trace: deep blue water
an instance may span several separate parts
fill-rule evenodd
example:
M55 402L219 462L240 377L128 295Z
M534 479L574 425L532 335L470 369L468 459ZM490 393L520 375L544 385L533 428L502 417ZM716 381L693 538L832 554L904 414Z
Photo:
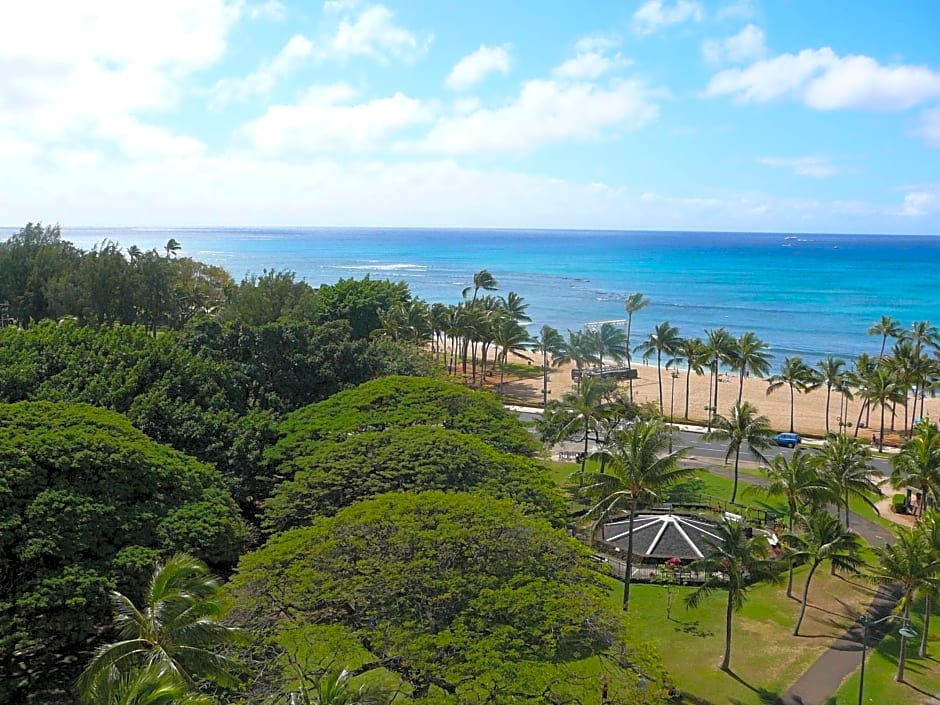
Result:
M476 270L489 269L499 281L501 294L514 290L529 301L535 329L545 322L562 330L580 329L585 322L624 318L623 299L634 290L644 293L652 303L634 317L634 341L639 341L658 323L667 319L685 335L703 336L706 329L725 325L734 335L750 329L771 345L778 364L786 355L799 354L811 362L828 353L850 358L860 352L877 352L880 342L866 331L882 315L891 315L907 327L912 321L937 319L940 312L940 238L909 236L751 234L743 233L633 232L495 230L254 228L234 229L65 229L63 237L86 249L108 237L123 246L162 247L171 236L183 245L181 254L225 267L236 279L267 269L290 269L313 285L364 275L408 281L414 294L430 301L457 302Z

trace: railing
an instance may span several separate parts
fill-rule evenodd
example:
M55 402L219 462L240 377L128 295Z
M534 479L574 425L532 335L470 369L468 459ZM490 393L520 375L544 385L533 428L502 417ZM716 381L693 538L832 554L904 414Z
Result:
M576 368L571 370L571 377L573 381L577 381L584 377L591 377L600 376L609 377L613 379L638 379L638 369L622 366L605 365L603 366L587 368L582 370Z

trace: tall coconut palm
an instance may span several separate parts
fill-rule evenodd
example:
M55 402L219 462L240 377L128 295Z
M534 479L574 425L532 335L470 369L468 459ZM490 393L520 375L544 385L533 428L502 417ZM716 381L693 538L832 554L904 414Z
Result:
M602 375L605 358L617 362L627 358L627 346L625 332L610 323L605 322L593 333L592 340Z
M806 513L807 507L811 512L823 507L833 496L833 487L815 471L814 458L798 448L789 459L783 455L774 456L772 463L763 470L770 483L763 487L754 486L756 491L771 497L782 497L786 502L788 535L793 533L795 520L798 515ZM792 598L793 566L791 562L788 573L787 596Z
M880 497L882 493L877 483L872 480L874 470L870 449L853 437L837 434L829 434L823 447L816 451L820 471L837 492L837 516L840 505L845 508L845 523L848 528L850 521L849 503L851 496L855 496L874 509L876 507L871 497Z
M472 290L473 294L470 303L471 306L475 305L477 300L478 294L481 289L485 291L492 291L498 289L498 282L490 271L483 269L473 275L473 281L472 285L465 288L462 293L464 299Z
M862 544L860 537L846 527L836 518L824 511L818 511L800 520L803 530L800 534L788 533L784 538L788 548L788 557L791 561L809 564L810 568L806 578L799 616L792 635L797 636L805 614L811 582L817 568L827 560L832 564L833 568L857 574L861 566L866 564L861 556Z
M717 413L718 403L719 365L728 363L733 352L735 340L724 327L707 331L705 343L707 353L707 357L710 367L710 380L709 403L707 411L707 431L711 431L712 417Z
M891 459L893 470L890 481L896 486L909 485L918 488L921 498L917 512L918 517L922 516L927 502L933 502L936 507L940 502L940 429L925 418L915 426L913 437L904 443L899 453Z
M512 353L521 357L526 360L531 360L524 352L531 341L531 337L526 329L515 320L504 315L497 318L494 328L494 343L497 349L497 361L500 366L500 380L498 390L502 394L504 383L505 368L508 362L508 355Z
M531 318L526 312L530 305L525 302L523 297L513 291L509 291L506 297L500 297L500 308L509 315L509 317L518 322L523 323L531 322Z
M901 616L907 622L910 618L910 611L917 591L937 591L940 587L940 557L932 554L927 545L923 532L913 528L899 527L896 530L896 539L894 543L886 544L883 548L873 547L877 558L877 563L871 570L869 577L875 583L881 585L900 585L902 590L901 605ZM903 681L906 662L906 638L903 631L900 635L900 651L895 680L899 682Z
M812 388L812 369L798 356L785 358L780 373L771 376L768 380L768 387L766 392L768 395L785 385L790 389L790 417L789 432L794 433L795 392L802 393Z
M669 432L661 421L636 422L630 429L615 432L608 440L607 447L594 454L602 456L606 461L601 472L589 476L585 491L596 498L596 502L587 512L586 517L595 519L595 526L605 522L615 511L629 507L628 528L628 542L624 583L623 609L628 610L632 575L634 518L640 505L658 497L661 491L694 473L696 469L680 467L678 463L685 453L685 448L668 453Z
M813 375L814 386L826 388L825 423L825 428L826 434L830 434L830 402L832 389L840 387L844 379L843 369L845 365L845 361L828 354L825 359L821 360L817 365Z
M557 364L566 364L573 363L577 369L578 375L578 387L579 389L585 377L584 372L585 365L593 359L593 348L589 337L583 331L573 331L569 330L567 339L564 343L562 349L557 358Z
M716 414L714 421L714 429L703 436L706 441L728 442L724 463L728 464L729 458L734 457L734 469L733 488L730 502L735 503L739 478L739 463L741 450L744 445L757 462L767 463L767 459L762 452L770 446L771 431L768 417L759 414L757 408L749 402L742 402L734 405L728 418Z
M674 353L676 357L685 361L687 369L685 396L685 407L684 418L689 419L690 380L693 372L697 375L702 375L704 368L708 363L707 351L704 343L698 338L691 337L681 339L678 344Z
M717 539L706 539L710 547L708 554L702 559L692 564L693 569L704 572L709 576L705 583L686 598L687 607L696 608L702 600L716 589L727 589L725 629L725 649L720 668L726 671L730 668L733 614L743 608L750 588L761 582L778 583L781 577L781 565L769 558L769 549L766 537L754 534L750 539L743 523L725 520L716 527Z
M932 510L923 515L918 525L918 529L923 535L926 549L936 559L940 562L940 513ZM933 609L933 600L939 593L926 589L925 594L924 619L921 642L918 652L919 658L926 658L931 616ZM938 563L938 571L940 571L940 563ZM940 580L940 572L936 577Z
M770 370L770 361L773 356L768 352L769 348L768 344L758 338L755 333L748 331L743 334L735 341L730 354L730 360L739 374L739 386L738 403L742 401L744 379L749 374L762 379Z
M548 325L542 325L538 337L531 339L531 349L542 356L543 396L543 410L548 406L548 371L550 362L553 367L562 355L564 350L565 342L558 330Z
M228 688L237 684L235 663L218 653L217 647L236 642L239 635L237 630L222 623L224 612L219 585L203 562L183 554L176 554L156 568L144 596L144 603L138 608L129 598L118 592L111 593L115 627L121 640L99 648L79 679L78 686L81 693L90 695L108 689L109 682L141 667L154 666L164 669L191 688L196 678L205 678Z
M883 451L884 447L885 427L885 414L889 404L905 401L903 387L895 373L890 370L887 366L882 364L877 367L873 374L868 377L865 393L870 404L880 406L880 427L878 439L879 450Z
M561 421L557 425L560 437L563 438L580 431L584 435L579 487L583 485L591 431L600 428L606 416L609 403L607 397L610 387L605 381L595 377L588 377L583 379L578 391L565 393L558 402L557 413L561 414Z
M650 357L655 351L657 362L660 414L664 413L664 400L662 380L662 358L664 354L671 357L680 343L679 330L666 321L659 324L644 342L637 346L636 351L642 351L645 357Z
M881 349L879 354L879 358L883 358L888 338L896 338L900 336L903 330L899 322L890 316L882 315L880 320L871 326L867 331L869 335L878 335L882 337Z
M650 301L641 292L636 292L631 294L626 298L624 306L627 317L626 339L627 357L626 356L628 369L632 369L631 344L632 319L634 314L649 305ZM629 376L629 399L632 404L633 401L633 379Z
M175 257L181 249L181 244L174 238L170 238L166 244L164 248L167 258Z

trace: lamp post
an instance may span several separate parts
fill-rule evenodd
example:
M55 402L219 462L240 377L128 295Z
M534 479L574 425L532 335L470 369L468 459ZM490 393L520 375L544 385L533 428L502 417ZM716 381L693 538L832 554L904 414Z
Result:
M909 638L916 638L917 632L910 627L910 621L909 617L891 614L876 620L872 620L866 615L862 615L858 621L863 627L862 654L860 672L860 679L858 697L858 705L863 705L863 698L866 652L868 635L870 627L875 626L889 620L898 619L903 622L903 626L899 629L899 633L902 637ZM904 648L902 639L902 649Z
M674 417L674 393L675 381L679 376L678 370L673 370L671 374L670 415L669 453L672 453L673 449Z

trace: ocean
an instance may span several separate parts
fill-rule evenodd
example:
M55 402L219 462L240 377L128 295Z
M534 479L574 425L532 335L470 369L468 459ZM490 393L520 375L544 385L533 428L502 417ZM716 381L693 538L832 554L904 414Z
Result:
M414 294L430 302L456 303L477 270L489 269L499 282L499 294L515 291L528 301L533 333L544 323L563 331L581 329L585 323L625 318L623 299L632 292L643 292L651 304L634 316L632 340L636 344L663 320L679 328L680 336L704 336L706 329L724 326L735 335L751 330L770 345L778 368L785 356L800 355L810 364L829 353L848 359L862 352L877 353L881 341L866 332L882 315L891 315L907 328L914 321L936 319L940 311L940 237L737 233L422 229L255 228L146 229L142 228L63 228L63 237L86 249L107 238L125 247L162 248L171 236L183 245L180 254L225 267L236 279L265 269L290 270L314 286L343 278L369 276L407 281ZM9 236L15 229L0 229L0 239Z

